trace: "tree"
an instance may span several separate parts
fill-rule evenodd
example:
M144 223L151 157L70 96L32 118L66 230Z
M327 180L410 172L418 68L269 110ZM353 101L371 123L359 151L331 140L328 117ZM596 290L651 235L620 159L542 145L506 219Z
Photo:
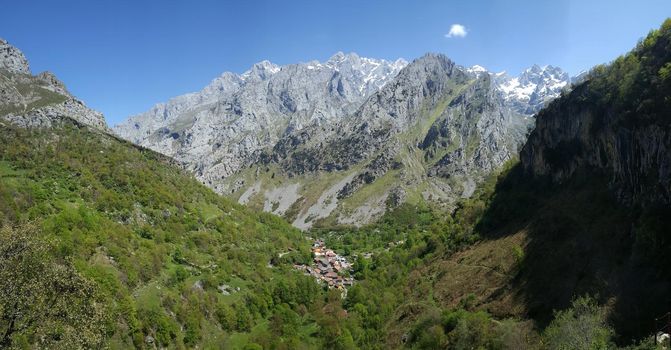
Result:
M38 238L38 232L32 224L16 228L6 226L0 229L0 348L13 346L17 342L26 343L39 348L91 348L100 346L105 339L105 313L100 303L96 303L97 290L94 284L79 274L69 262L57 262L49 252L47 244Z
M588 297L581 297L573 301L571 308L566 310L557 312L554 319L544 332L544 339L546 344L549 349L566 350L570 349L574 350L603 349L607 349L612 347L611 338L614 333L612 329L607 323L605 309L597 305L595 301Z
M273 334L278 337L285 337L290 338L298 335L300 324L300 317L286 304L280 304L275 309L273 314L270 319L269 326L270 329Z

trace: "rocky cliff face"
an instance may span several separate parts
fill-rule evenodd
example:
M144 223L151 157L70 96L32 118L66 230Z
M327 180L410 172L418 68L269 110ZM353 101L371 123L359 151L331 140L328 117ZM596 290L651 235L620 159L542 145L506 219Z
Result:
M114 129L122 137L181 160L205 184L248 205L288 217L297 227L306 228L320 221L358 225L376 218L389 207L405 201L430 200L449 207L461 196L470 196L477 182L512 156L523 141L534 106L550 99L560 90L547 89L545 85L557 83L550 79L536 79L533 83L539 97L523 99L506 93L504 85L513 79L488 72L482 67L463 68L442 55L428 54L408 64L401 60L391 62L338 53L324 63L314 62L280 67L266 61L257 64L241 76L226 72L200 92L178 97L147 112L130 118ZM521 77L525 84L533 79ZM535 76L545 76L541 69Z
M0 118L24 126L38 126L47 127L51 125L54 120L66 117L73 119L80 123L105 131L109 131L102 114L89 108L82 102L68 92L64 84L60 81L51 72L43 72L35 76L31 75L28 62L20 50L10 45L4 40L0 39Z
M528 173L538 176L548 176L557 182L563 182L577 174L585 171L603 174L610 179L610 185L622 201L629 203L671 202L671 133L669 127L671 84L671 22L667 22L661 29L650 36L628 55L619 58L607 67L597 67L569 93L553 102L537 116L536 125L521 153L522 164Z

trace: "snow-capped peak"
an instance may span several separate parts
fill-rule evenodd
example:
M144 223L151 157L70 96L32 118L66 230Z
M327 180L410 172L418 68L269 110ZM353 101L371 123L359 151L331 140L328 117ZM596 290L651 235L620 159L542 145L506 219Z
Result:
M398 59L395 61L389 61L382 59L377 59L361 57L355 53L349 53L337 52L322 64L315 61L310 63L306 68L311 70L315 69L328 68L342 73L341 75L349 77L355 84L356 89L362 96L378 90L391 79L403 68L408 64L404 59Z
M488 72L487 69L479 65L473 65L473 66L466 68L465 69L466 72L471 74L474 75L479 78L481 74Z
M279 66L267 60L264 60L253 65L251 69L243 73L241 76L242 80L247 80L251 78L257 78L261 80L264 80L277 73L282 69Z
M569 75L560 68L549 65L542 66L534 65L526 69L517 77L510 77L505 74L496 74L495 76L499 91L503 94L504 99L515 109L522 114L534 114L543 107L546 103L560 95L562 89L571 83Z
M479 65L475 65L469 68L468 67L468 71L473 72L480 72L478 73L486 72L487 70L487 69Z

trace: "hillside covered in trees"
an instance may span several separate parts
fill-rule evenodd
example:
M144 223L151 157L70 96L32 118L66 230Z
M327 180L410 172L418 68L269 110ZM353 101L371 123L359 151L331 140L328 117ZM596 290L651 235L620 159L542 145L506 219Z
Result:
M286 305L311 305L324 294L314 281L291 270L289 262L310 260L309 243L298 231L275 216L254 213L211 192L163 157L83 126L69 119L64 119L59 125L49 129L23 129L4 123L0 126L0 219L3 227L0 248L2 263L0 298L0 332L2 345L37 347L92 348L105 344L113 348L156 346L200 347L220 347L234 341L245 341L245 334L256 327L268 328L279 326L269 320L275 309L287 313L302 327L304 320ZM280 252L291 252L280 260L276 258Z

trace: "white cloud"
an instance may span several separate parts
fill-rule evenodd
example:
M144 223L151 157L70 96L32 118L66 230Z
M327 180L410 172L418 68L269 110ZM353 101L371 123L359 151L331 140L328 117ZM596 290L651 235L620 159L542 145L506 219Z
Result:
M459 37L462 38L466 36L467 35L467 31L466 27L460 24L452 24L449 31L445 36L447 38Z

